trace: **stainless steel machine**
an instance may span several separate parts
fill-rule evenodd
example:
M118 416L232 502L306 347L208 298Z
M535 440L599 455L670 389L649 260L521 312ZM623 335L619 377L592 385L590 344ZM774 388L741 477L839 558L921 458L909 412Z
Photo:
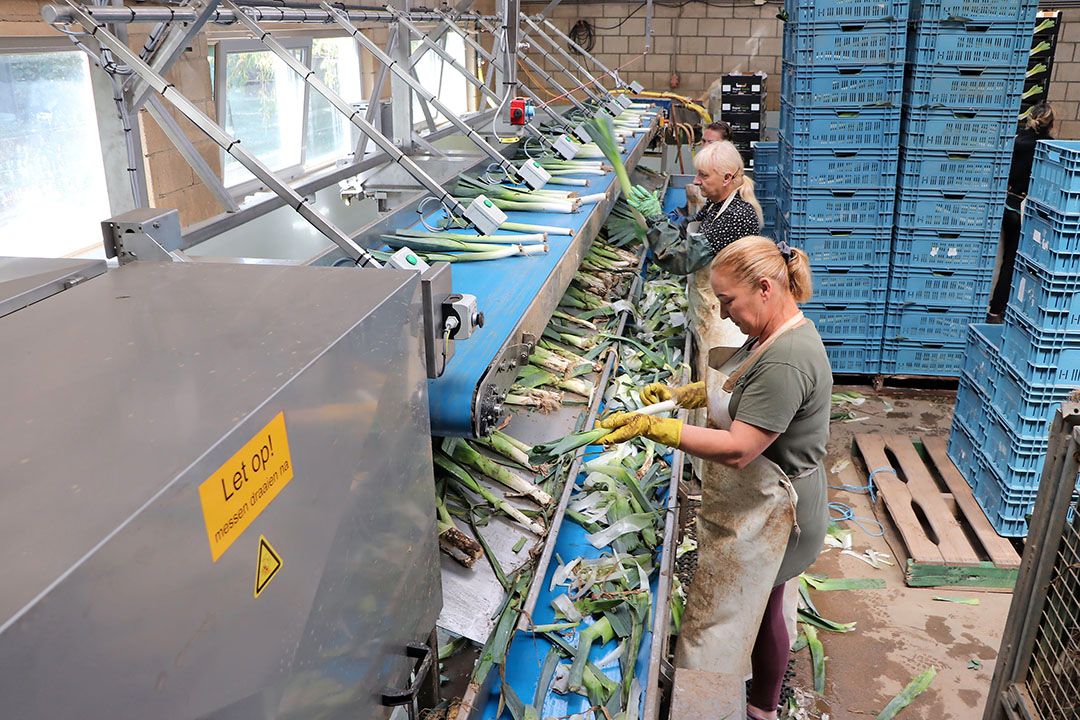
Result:
M420 276L406 271L143 261L109 271L0 317L4 411L0 418L0 574L0 716L13 719L378 718L390 715L389 703L409 702L410 672L424 660L441 604L431 464ZM72 270L11 261L3 287L15 288L16 265L41 288L47 276Z

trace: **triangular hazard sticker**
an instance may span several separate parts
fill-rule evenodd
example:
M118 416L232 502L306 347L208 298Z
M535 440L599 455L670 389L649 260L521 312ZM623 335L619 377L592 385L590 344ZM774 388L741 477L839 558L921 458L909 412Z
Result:
M282 567L282 559L270 545L264 536L259 537L259 547L258 568L253 597L257 598Z

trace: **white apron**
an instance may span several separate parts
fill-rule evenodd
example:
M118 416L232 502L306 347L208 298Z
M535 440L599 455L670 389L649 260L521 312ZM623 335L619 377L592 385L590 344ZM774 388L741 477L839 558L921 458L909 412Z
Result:
M770 594L776 582L793 531L797 532L794 489L782 468L761 455L740 471L715 462L704 462L702 501L698 516L698 562L676 651L676 666L743 677L748 676L750 656ZM778 337L805 322L800 312L753 352L730 376L721 370L738 348L714 348L709 354L706 378L710 428L729 429L732 422L728 406L734 384Z

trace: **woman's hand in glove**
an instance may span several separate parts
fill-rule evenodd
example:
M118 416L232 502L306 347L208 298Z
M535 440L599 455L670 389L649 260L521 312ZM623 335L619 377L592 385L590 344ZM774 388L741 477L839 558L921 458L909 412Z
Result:
M677 419L656 417L634 413L619 412L598 422L598 427L613 430L600 440L604 445L608 445L625 442L637 437L645 437L661 444L674 448L679 446L684 422Z
M650 405L673 399L681 407L688 409L694 409L704 407L707 402L705 383L703 381L671 389L662 383L651 383L640 390L640 397L645 404Z
M627 199L628 204L633 208L639 212L646 218L653 218L662 215L662 209L659 201L654 193L639 185L632 187Z

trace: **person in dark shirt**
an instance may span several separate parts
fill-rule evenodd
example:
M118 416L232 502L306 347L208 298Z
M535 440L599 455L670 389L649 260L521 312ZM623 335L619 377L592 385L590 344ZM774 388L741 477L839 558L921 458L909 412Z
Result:
M714 142L727 141L731 141L733 136L730 124L724 121L717 121L707 124L702 131L702 145L708 145Z
M1040 103L1031 109L1026 125L1015 138L1005 206L1002 219L1001 242L999 249L1000 264L988 311L988 322L1001 323L1012 285L1013 273L1021 226L1021 205L1028 193L1036 142L1051 138L1055 115L1050 103Z

